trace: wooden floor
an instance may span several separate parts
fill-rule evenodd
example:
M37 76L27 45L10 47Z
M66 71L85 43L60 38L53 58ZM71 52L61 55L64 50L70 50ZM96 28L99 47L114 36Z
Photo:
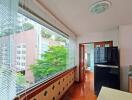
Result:
M85 82L78 84L80 83L74 83L71 87L63 97L61 100L96 100L96 95L95 97L94 90L93 85L94 85L93 81L94 77L93 79L93 73L91 72L86 72L85 81Z

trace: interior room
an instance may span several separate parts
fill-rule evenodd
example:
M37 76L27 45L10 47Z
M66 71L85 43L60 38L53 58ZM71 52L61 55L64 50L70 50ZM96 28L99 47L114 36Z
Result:
M132 0L0 0L0 100L132 100L132 51L132 38Z
M85 66L85 70L87 71L88 70L92 72L94 72L94 43L88 43L84 45L85 47L85 62L84 60Z

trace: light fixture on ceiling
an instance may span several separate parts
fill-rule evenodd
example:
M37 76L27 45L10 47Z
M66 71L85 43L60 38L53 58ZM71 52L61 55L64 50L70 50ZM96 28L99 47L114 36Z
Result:
M104 12L110 8L112 4L110 1L106 0L100 0L102 1L98 1L94 3L89 7L89 11L93 14L99 14Z

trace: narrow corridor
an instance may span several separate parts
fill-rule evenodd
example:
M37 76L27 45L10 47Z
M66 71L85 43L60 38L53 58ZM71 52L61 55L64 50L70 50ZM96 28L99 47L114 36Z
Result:
M94 85L93 81L94 77L92 72L86 72L85 78L85 82L78 84L80 83L74 83L72 86L66 93L63 97L62 100L96 100L96 95L94 93Z

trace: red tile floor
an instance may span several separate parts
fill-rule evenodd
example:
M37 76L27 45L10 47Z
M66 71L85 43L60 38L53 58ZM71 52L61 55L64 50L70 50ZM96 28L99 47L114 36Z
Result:
M74 83L71 87L62 98L61 100L96 100L97 98L95 94L94 93L94 77L92 72L86 72L85 78L85 82L81 83Z

